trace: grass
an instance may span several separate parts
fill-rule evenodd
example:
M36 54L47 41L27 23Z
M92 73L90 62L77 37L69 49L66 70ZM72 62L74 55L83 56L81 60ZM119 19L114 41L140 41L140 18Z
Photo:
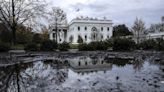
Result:
M24 50L24 45L19 44L15 44L17 45L11 46L12 51L13 50Z
M78 49L79 44L71 44L70 42L69 46L70 44L70 49Z
M24 45L19 44L15 44L17 45L11 46L12 51L13 50L24 50ZM76 44L71 44L70 42L69 47L70 45L70 49L78 49L78 46L80 45Z

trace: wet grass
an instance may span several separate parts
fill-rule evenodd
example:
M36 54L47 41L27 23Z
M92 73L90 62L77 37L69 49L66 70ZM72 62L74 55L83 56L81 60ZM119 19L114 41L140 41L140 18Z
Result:
M70 49L78 49L79 44L68 44L70 45Z

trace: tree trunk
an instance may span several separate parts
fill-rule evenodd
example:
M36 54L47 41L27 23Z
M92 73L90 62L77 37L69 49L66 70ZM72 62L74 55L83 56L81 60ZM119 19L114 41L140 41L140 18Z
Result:
M137 37L137 44L139 44L139 29L138 31L137 34L138 32Z
M57 18L55 19L56 21L55 25L56 29L55 27L56 31L56 43L58 43L58 36L57 38L58 34L58 30L57 23Z
M12 0L12 45L15 45L16 43L16 29L15 16L15 7L14 0Z
M56 43L58 43L58 37L57 39L58 34L57 36L58 31L57 33L57 27L56 29Z
M16 75L16 80L17 88L17 92L20 92L20 87L19 80L20 82L19 78L19 74L20 72L19 65L18 64L15 65Z
M12 31L12 45L15 45L16 43L16 28L17 27L13 26Z

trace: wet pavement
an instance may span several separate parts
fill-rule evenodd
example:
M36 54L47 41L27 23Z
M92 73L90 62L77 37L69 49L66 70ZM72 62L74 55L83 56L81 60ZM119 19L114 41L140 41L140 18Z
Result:
M108 58L100 56L95 57L89 56L78 56L76 57L68 58L64 59L42 60L34 62L17 64L9 66L0 67L0 92L164 92L164 60L155 60L150 57L145 57L141 59L143 60L137 59L128 59Z

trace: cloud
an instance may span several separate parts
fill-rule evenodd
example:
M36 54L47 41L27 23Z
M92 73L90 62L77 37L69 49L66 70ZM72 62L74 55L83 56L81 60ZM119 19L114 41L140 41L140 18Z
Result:
M164 5L163 0L54 0L52 1L54 6L58 6L62 8L67 13L69 21L78 16L82 15L92 17L96 17L101 18L105 16L110 19L113 20L114 24L118 24L125 23L129 26L131 26L133 23L136 17L142 18L146 23L148 27L151 23L156 23L160 22L161 15L162 16L164 16ZM79 9L78 13L77 10L77 9Z

